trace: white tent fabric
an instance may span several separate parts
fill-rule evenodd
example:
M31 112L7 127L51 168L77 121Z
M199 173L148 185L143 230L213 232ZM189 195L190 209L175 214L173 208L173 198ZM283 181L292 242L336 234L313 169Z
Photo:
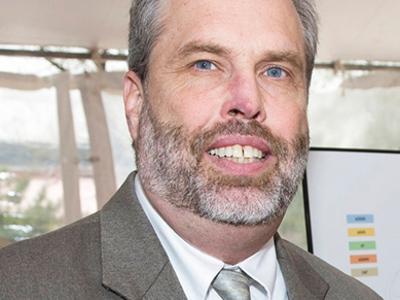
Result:
M393 71L375 71L360 77L351 78L344 80L341 86L347 89L362 89L385 88L391 88L400 86L400 79L399 72Z
M398 34L398 30L400 27L400 1L396 0L353 0L349 1L339 0L316 0L317 6L320 16L320 43L318 59L331 61L342 60L400 61L400 44Z
M87 0L83 1L75 0L64 1L44 0L0 0L0 44L72 46L83 47L93 49L104 49L109 48L126 49L130 0ZM352 60L400 61L400 44L398 36L398 28L400 28L400 0L353 0L349 1L325 0L316 0L320 18L321 29L318 61Z
M118 0L114 1L106 0L70 0L66 1L54 0L0 0L0 44L55 46L82 47L92 49L105 49L110 48L123 49L127 48L128 25L130 0Z
M52 87L56 88L59 127L60 133L60 160L63 182L65 223L69 224L81 217L81 210L79 188L79 160L77 150L69 92L72 89L79 89L82 96L82 101L85 112L89 133L92 165L96 191L97 204L98 208L102 207L116 190L115 172L112 157L112 152L103 103L101 94L101 90L121 90L121 79L124 75L120 72L100 72L77 75L72 75L66 72L46 77L40 77L33 75L12 74L0 72L0 88L8 88L22 90L35 90Z

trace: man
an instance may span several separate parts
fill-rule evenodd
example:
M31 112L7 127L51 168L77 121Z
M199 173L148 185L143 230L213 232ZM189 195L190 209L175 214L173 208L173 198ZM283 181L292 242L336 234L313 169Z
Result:
M149 1L134 2L131 13L129 71L125 77L124 98L127 118L137 155L138 173L132 175L104 208L98 213L53 233L6 248L0 255L1 269L0 296L6 299L251 299L381 299L373 291L276 235L277 229L301 179L307 161L308 131L306 114L308 90L315 54L317 37L314 11L309 1L275 0L253 0L249 1L215 0L190 1L180 0Z

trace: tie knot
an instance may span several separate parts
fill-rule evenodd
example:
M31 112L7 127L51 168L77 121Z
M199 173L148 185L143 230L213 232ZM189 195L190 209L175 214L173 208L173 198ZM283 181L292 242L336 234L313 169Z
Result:
M223 300L250 300L250 290L249 292L250 278L239 268L234 269L222 269L218 274L214 280L212 284L213 287Z

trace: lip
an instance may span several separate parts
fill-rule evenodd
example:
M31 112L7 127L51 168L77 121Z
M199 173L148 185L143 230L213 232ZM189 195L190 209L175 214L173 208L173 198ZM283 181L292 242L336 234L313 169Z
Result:
M242 136L227 136L219 137L215 142L211 144L205 155L206 159L220 171L225 174L236 176L256 176L261 174L272 168L272 167L276 162L276 157L272 155L269 147L266 141L258 137L250 136ZM208 151L215 148L227 147L232 145L250 146L262 151L265 156L264 158L250 163L238 163L231 160L217 157L208 154Z

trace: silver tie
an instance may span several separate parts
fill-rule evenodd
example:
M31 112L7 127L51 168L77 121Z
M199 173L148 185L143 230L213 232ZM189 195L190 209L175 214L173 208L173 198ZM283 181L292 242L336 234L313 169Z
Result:
M247 275L242 272L240 268L235 269L222 269L214 280L212 285L216 292L220 295L223 300L250 300L250 293L249 289L250 279Z

